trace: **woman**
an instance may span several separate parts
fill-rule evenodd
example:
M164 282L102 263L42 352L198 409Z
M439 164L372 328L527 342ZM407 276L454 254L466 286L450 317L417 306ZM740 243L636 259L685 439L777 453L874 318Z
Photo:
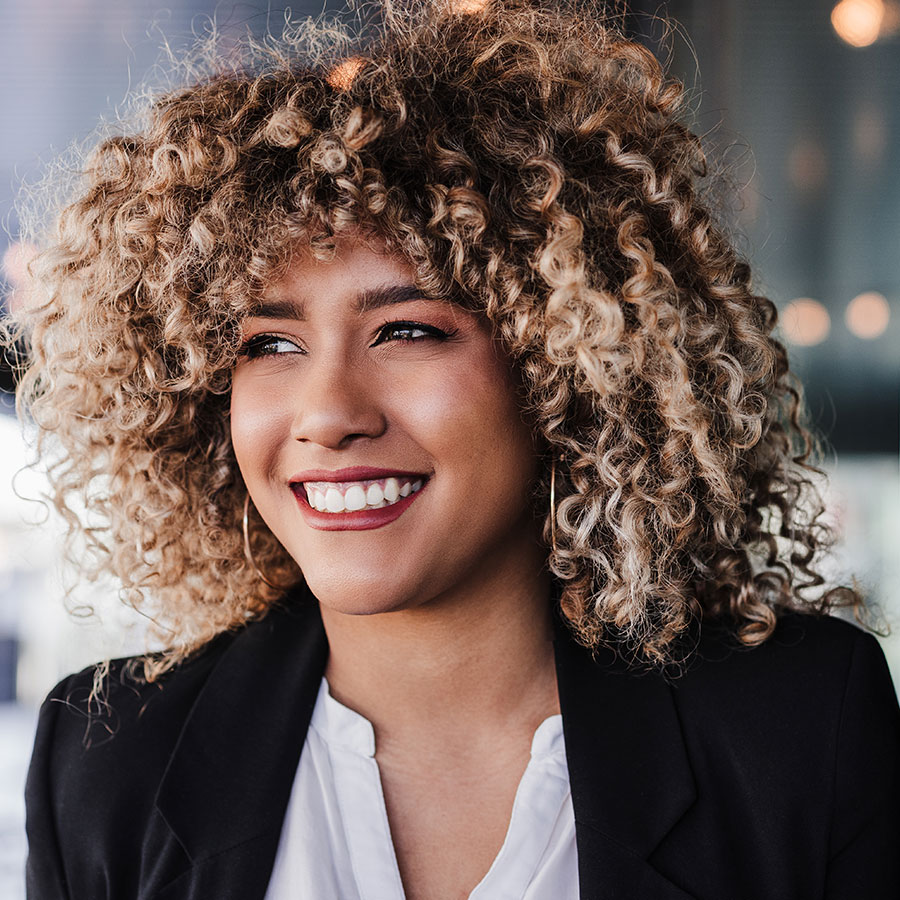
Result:
M850 588L824 589L817 562L826 540L808 461L811 450L771 302L752 293L749 273L698 193L706 163L697 139L678 121L682 90L595 10L572 14L512 3L387 9L354 40L317 25L154 100L141 126L99 144L53 241L33 266L48 296L28 312L31 360L20 387L23 404L62 453L54 469L57 503L92 552L91 565L121 578L127 600L157 621L170 650L71 676L54 689L42 711L27 789L31 898L648 898L897 897L899 716L885 661L873 637L823 612L862 603ZM78 496L92 522L89 529L71 511Z

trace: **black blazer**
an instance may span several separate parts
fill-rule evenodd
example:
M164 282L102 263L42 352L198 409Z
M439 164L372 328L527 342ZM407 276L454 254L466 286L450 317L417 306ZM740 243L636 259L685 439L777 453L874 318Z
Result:
M735 648L721 631L706 627L692 667L676 681L626 672L609 653L594 659L558 624L555 652L576 829L580 891L583 900L706 900L836 898L879 900L900 898L900 715L885 661L876 640L839 619L788 616L765 645L749 651ZM60 683L42 707L26 791L29 846L27 878L29 900L254 900L265 895L289 794L326 660L327 644L315 600L303 595L237 634L218 637L200 655L153 685L136 685L125 676L121 663L113 666L107 707L89 707L90 670Z

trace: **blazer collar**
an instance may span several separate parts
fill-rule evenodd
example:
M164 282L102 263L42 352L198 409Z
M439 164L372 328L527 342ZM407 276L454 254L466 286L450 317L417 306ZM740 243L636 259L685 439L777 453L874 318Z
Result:
M329 652L316 599L303 588L284 605L237 635L212 670L188 717L157 793L157 808L194 866L266 834L260 871L270 872L292 785ZM576 644L566 626L557 619L555 645L558 684L575 821L582 898L654 897L658 900L686 900L688 896L657 873L646 859L692 803L696 793L669 684L656 674L634 675L617 662L612 652L593 654Z
M252 624L234 638L210 674L187 719L157 793L157 808L194 864L269 831L274 835L272 859L329 651L316 600L304 589L289 598L284 607L273 609L262 621Z
M673 688L658 672L637 673L629 669L608 649L594 654L575 643L567 626L557 616L555 647L558 685L574 813L582 896L596 898L654 897L658 900L684 900L690 896L658 874L647 859L696 799L696 788L673 698Z

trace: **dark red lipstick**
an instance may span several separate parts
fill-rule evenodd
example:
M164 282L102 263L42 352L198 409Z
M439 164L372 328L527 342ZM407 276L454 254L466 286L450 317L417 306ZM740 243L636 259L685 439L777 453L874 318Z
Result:
M297 483L312 482L345 482L383 479L393 477L400 479L418 479L427 480L428 476L419 472L362 466L354 466L335 470L317 469L305 470L292 476L290 482L292 486Z

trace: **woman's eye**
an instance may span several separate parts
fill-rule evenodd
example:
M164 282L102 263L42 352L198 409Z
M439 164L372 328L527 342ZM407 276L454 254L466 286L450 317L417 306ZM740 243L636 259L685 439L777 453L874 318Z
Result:
M259 334L245 341L241 348L240 354L245 357L251 359L272 355L280 355L286 353L303 352L301 348L294 342L286 338L267 334Z
M406 321L388 322L380 328L373 346L384 343L394 341L413 342L429 338L440 340L446 340L450 335L446 332L433 326L426 325L419 323Z

